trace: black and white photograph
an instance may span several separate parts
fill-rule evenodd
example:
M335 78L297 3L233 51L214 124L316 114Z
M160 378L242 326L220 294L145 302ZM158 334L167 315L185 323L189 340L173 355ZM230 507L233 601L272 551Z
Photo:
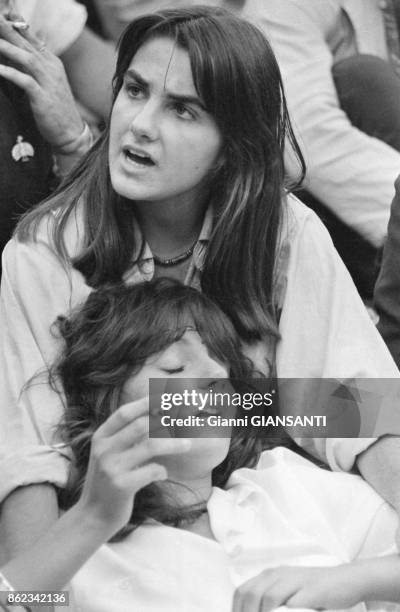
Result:
M0 612L400 612L400 0L0 0Z

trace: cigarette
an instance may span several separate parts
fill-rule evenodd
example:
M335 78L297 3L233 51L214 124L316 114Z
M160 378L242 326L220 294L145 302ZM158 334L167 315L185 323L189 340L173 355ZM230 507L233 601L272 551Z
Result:
M29 25L27 22L23 21L13 21L12 24L13 28L20 31L25 31L29 29Z

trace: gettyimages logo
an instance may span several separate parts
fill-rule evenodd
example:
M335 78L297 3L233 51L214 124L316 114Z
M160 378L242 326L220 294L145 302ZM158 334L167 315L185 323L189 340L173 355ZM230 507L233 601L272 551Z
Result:
M249 380L164 378L150 380L149 386L150 406L150 437L230 437L234 428L239 428L253 435L255 428L261 436L281 438L283 430L293 438L358 437L375 437L386 434L400 435L400 381L396 379L354 379L347 381L332 379L253 379Z

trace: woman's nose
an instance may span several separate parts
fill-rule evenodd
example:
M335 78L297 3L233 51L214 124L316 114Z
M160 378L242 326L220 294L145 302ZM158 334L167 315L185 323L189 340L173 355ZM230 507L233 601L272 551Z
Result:
M157 139L158 131L159 115L158 110L154 104L150 101L147 101L141 108L137 110L135 115L131 122L131 130L138 140L142 139L152 141Z

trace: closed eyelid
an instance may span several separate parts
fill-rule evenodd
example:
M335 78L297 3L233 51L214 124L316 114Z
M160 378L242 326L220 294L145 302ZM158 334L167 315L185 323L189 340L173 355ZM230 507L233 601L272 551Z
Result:
M182 357L182 351L176 352L176 348L171 346L167 351L159 355L156 361L156 364L159 369L167 373L178 373L184 371L185 367L185 361Z
M182 373L184 370L184 366L182 366L171 368L163 366L162 365L161 370L168 374L173 374Z

